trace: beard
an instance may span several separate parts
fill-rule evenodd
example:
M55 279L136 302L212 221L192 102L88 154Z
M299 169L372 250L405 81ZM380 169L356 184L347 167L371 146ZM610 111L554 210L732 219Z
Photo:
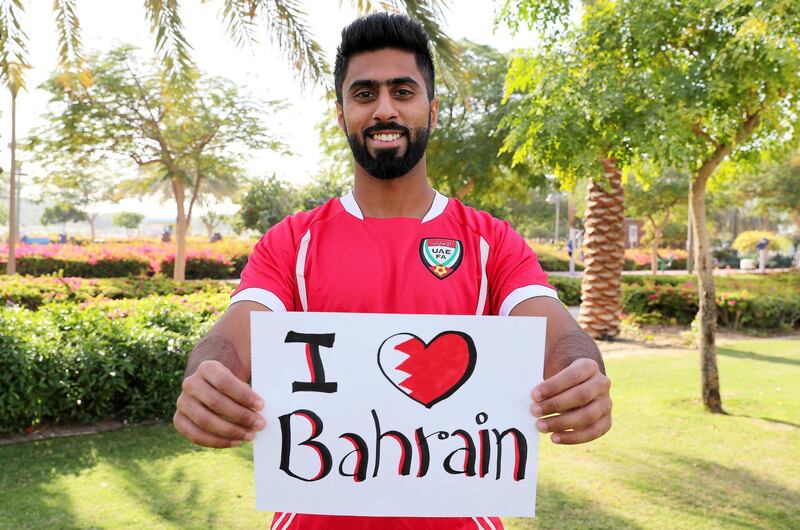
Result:
M400 177L409 172L421 159L424 155L426 150L430 131L430 117L429 126L411 129L395 123L377 124L365 129L361 134L355 133L349 134L345 126L345 131L355 161L360 165L372 176L381 180L388 180ZM407 142L407 147L404 155L398 155L399 148L385 149L379 149L374 157L368 150L366 144L367 135L380 132L399 132L405 135Z

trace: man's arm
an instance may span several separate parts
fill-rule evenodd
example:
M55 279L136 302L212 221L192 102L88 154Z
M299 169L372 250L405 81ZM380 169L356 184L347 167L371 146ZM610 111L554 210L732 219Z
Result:
M521 302L511 311L510 316L544 316L548 318L545 352L544 381L533 389L531 413L539 419L536 424L538 431L553 433L551 438L554 443L567 444L584 443L600 437L611 428L611 414L612 404L609 393L611 382L605 375L605 367L600 353L595 343L582 329L558 300L547 297L535 297Z
M237 446L243 441L252 441L256 431L263 429L265 420L257 413L263 408L263 401L251 388L248 383L251 371L250 311L269 311L262 305L254 302L242 301L234 304L224 313L211 330L197 345L190 354L182 386L182 391L177 401L173 423L177 431L191 442L203 446L220 448Z

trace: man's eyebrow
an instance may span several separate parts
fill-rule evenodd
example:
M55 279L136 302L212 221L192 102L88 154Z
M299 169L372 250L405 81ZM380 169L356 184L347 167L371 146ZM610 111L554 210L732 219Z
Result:
M419 83L411 77L406 76L402 77L391 78L383 82L372 79L362 79L351 82L349 86L349 90L356 88L368 87L371 88L377 87L385 84L389 86L401 84L407 84L419 87Z

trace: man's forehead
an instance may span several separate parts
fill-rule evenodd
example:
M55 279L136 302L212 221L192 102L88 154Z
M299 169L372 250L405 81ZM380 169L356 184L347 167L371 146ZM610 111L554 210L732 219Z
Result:
M417 81L420 85L424 85L424 78L416 62L416 55L409 51L391 48L358 53L351 56L348 61L347 71L344 83L345 88L349 87L352 82L358 80L369 80L381 83L394 79L409 77Z

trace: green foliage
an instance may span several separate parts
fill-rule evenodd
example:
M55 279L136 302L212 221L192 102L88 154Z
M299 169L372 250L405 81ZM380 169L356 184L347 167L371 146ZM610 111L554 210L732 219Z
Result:
M134 212L120 212L113 215L112 220L113 224L127 229L135 229L139 227L145 215Z
M503 105L503 79L507 70L508 57L492 47L462 40L460 61L463 66L458 87L445 87L439 90L440 106L437 126L430 140L427 155L427 170L432 186L446 195L456 197L479 209L488 210L504 218L509 200L525 201L532 187L545 185L544 174L534 172L525 164L513 165L510 154L500 154L504 136L498 131L498 124L515 110L514 102Z
M197 281L175 282L162 276L147 277L102 279L58 276L27 276L16 275L4 278L0 282L0 306L17 305L27 309L34 310L48 303L62 301L78 303L93 301L128 299L139 299L157 295L183 295L202 293L210 295L231 293L234 287L229 283L213 281Z
M32 255L16 257L17 274L37 276L60 273L66 276L71 276L87 278L112 278L130 276L142 276L151 273L150 263L144 258L116 258L100 259L91 262L83 260L72 260Z
M188 352L209 327L209 320L220 313L228 296L200 294L184 297L155 297L139 301L129 300L91 304L58 303L47 305L35 312L15 307L0 309L0 374L5 397L0 403L0 431L13 431L44 422L92 422L108 418L138 421L148 418L169 416L174 410L174 401L178 394Z
M746 231L739 234L731 246L740 252L752 252L756 250L756 246L763 238L768 240L767 250L788 251L791 246L791 241L787 238L773 232L765 231Z
M78 222L86 219L86 214L71 204L64 203L60 203L53 206L45 208L41 218L42 225L60 224L65 225L69 222Z
M274 175L268 178L252 182L239 201L241 207L237 214L235 226L238 231L248 230L254 230L260 233L264 233L272 226L294 211L294 200L292 187L278 179Z
M211 257L194 256L187 258L186 263L185 278L190 280L199 279L226 279L237 277L241 274L241 269L237 272L235 269L235 261L228 259L222 260ZM167 276L172 276L174 271L174 257L169 257L160 264L160 272Z
M562 303L568 306L579 306L581 302L581 280L582 279L564 276L556 276L550 275L547 281L557 290L559 299Z

